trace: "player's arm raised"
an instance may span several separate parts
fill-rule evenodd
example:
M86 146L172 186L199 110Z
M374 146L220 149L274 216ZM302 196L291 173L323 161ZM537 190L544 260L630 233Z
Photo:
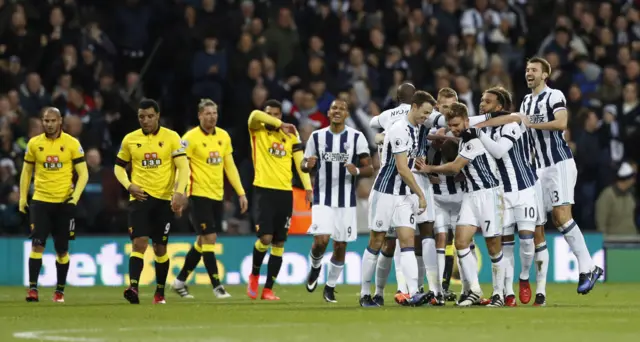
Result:
M32 148L28 142L27 146L20 178L20 187L19 208L19 212L26 213L28 193L30 188L35 162L35 156L32 151Z
M517 123L521 123L521 117L520 113L511 113L511 115L507 112L496 112L483 115L471 117L469 118L469 122L470 126L478 128L491 127L502 126L513 122Z
M68 202L75 205L79 201L80 197L86 186L88 182L89 175L88 174L88 170L84 155L84 152L79 142L78 141L78 145L71 151L72 155L72 162L75 170L78 176L75 186L74 190L71 197Z
M488 134L480 134L479 138L482 143L489 152L494 158L499 159L503 157L514 145L517 140L521 135L520 127L516 123L512 123L507 125L503 126L502 130L503 134L497 142L492 139Z
M272 116L265 112L258 110L253 110L248 120L248 126L250 130L260 130L265 128L265 125L273 126L275 128L279 128L288 135L293 135L297 134L295 126L291 124L282 122L281 120Z

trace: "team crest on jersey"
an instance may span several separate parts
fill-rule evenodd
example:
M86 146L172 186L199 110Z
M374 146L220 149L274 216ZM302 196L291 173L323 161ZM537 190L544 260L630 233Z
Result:
M351 149L351 145L349 143L345 142L343 145L345 151L349 151Z
M142 145L138 143L137 145L136 143L137 148L140 148Z
M40 147L39 145L38 150L42 152L43 150L44 152L44 149L41 145Z
M203 147L207 147L207 144L203 142L203 144L202 142Z
M159 142L159 147L163 148L162 147L164 146L164 142L162 141Z
M221 162L222 164L222 157L221 157L219 152L217 151L211 151L210 153L209 151L209 156L207 159L207 163L211 165L219 165Z
M64 146L60 146L60 151L63 152L64 152Z
M46 156L45 161L43 164L43 167L48 170L52 171L56 171L62 168L64 163L60 162L60 161L59 157L55 155L49 155L51 156Z
M149 169L154 168L156 168L162 164L161 160L156 152L149 152L151 153L146 153L144 154L144 158L142 161L142 166Z
M378 228L382 227L383 223L383 222L382 220L378 220L377 222L376 220L376 225Z
M271 146L268 150L269 153L274 156L282 158L282 157L286 156L286 152L285 149L284 144L276 142L273 142Z

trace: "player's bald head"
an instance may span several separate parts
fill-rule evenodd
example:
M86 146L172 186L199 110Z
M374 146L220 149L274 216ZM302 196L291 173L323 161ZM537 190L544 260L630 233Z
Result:
M61 112L55 107L45 107L42 111L42 117L44 117L46 115L56 115L59 117L61 117Z
M415 93L416 89L414 85L410 83L403 83L398 87L397 92L397 98L399 103L410 104L414 93Z

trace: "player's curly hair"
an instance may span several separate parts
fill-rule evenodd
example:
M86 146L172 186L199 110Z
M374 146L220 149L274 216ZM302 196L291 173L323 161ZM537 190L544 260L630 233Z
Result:
M209 106L218 107L216 103L212 100L207 98L202 98L204 99L201 99L198 105L198 111L199 113L203 111L205 108Z
M459 117L463 119L464 120L468 119L468 109L466 105L462 103L458 102L456 102L451 105L448 110L446 110L444 114L447 121L451 120L451 119Z

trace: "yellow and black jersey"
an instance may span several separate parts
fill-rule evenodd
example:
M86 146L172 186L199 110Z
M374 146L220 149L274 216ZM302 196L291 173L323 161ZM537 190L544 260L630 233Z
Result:
M131 182L139 186L149 195L157 199L170 200L174 190L176 169L173 158L186 156L185 145L181 140L179 135L174 131L160 126L154 133L146 134L140 129L126 135L123 140L115 162L123 167L131 163Z
M67 133L62 132L54 139L47 138L45 134L38 135L29 140L23 162L34 165L35 175L35 179L34 183L35 191L33 199L38 201L54 203L59 203L64 202L70 198L74 190L73 177L74 165L85 162L84 152L78 140Z
M220 201L223 199L224 191L224 172L225 158L229 158L233 151L230 135L225 130L216 127L211 134L208 133L200 127L196 127L186 133L182 139L186 145L186 153L189 159L189 163L191 172L187 192L189 196L195 196L204 197Z
M292 177L293 179L292 167L293 153L302 150L301 142L298 133L294 136L289 136L280 130L270 130L261 123L260 128L254 129L250 129L253 162L255 171L254 186L270 189L285 190L292 191Z

